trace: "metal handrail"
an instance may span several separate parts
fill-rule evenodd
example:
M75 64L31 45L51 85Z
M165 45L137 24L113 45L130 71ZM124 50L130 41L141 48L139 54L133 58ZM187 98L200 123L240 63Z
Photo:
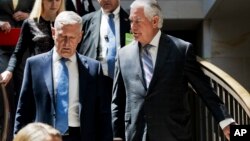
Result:
M229 75L211 63L201 58L197 57L197 59L205 75L209 77L212 87L216 93L225 104L229 112L238 124L250 124L250 96L249 92L234 79ZM193 127L194 141L226 141L222 131L218 125L218 124L214 119L211 112L207 109L204 103L195 95L190 95L191 110L194 114L193 119ZM190 93L196 93L195 90L190 87Z
M250 117L250 95L248 91L240 84L228 74L217 67L211 63L205 60L198 57L197 58L205 74L214 80L218 83L233 96L242 107L249 117Z
M9 129L10 111L8 97L5 87L2 83L1 86L1 90L0 94L1 92L3 99L4 111L3 109L4 113L3 130L2 134L1 141L6 141L7 139L8 131Z

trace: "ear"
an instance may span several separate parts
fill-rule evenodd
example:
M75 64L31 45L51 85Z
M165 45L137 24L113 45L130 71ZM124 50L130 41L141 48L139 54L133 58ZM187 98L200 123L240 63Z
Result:
M153 16L152 20L153 28L158 28L159 18L159 16Z
M51 30L53 39L55 39L55 28L53 27L51 27Z
M79 35L78 39L78 43L80 43L81 39L82 41L83 31L81 31L81 33Z

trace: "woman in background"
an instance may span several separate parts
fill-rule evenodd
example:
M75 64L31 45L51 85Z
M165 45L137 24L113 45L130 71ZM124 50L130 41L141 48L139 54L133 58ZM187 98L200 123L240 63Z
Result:
M19 94L22 81L23 69L26 59L31 56L46 52L53 48L54 44L51 31L51 27L56 17L59 13L65 9L64 0L36 0L33 8L28 19L24 21L21 30L20 36L15 49L9 61L7 69L2 73L1 72L2 80L0 83L7 85L14 73L15 74L14 81L16 93ZM15 99L18 100L18 94ZM16 71L20 69L22 71Z

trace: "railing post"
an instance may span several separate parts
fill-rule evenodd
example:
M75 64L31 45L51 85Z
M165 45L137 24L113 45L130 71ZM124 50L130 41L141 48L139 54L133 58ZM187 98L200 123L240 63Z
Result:
M10 111L8 97L5 87L2 83L0 87L1 90L0 91L1 91L0 94L2 94L3 102L3 106L4 118L2 126L3 124L3 130L2 134L1 141L6 141L7 139L9 129Z

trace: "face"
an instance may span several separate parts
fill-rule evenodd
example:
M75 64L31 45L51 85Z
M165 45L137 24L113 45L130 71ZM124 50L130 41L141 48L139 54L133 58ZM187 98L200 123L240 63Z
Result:
M142 45L143 46L151 42L151 41L158 31L158 27L159 17L157 16L155 16L150 20L146 17L144 13L144 8L142 7L137 8L131 9L130 13L130 17L129 17L131 24L130 22L131 28L131 30L134 36L135 40L139 41Z
M119 0L98 0L98 1L100 5L103 9L105 12L110 13L114 11L118 6L119 4Z
M54 15L57 14L57 13L60 8L62 0L42 0L43 12L44 13L46 13L50 15Z
M82 36L82 32L79 24L74 24L72 25L64 25L60 28L54 28L52 29L52 33L55 43L57 53L62 57L67 58L68 58L75 54L78 43L81 41Z

